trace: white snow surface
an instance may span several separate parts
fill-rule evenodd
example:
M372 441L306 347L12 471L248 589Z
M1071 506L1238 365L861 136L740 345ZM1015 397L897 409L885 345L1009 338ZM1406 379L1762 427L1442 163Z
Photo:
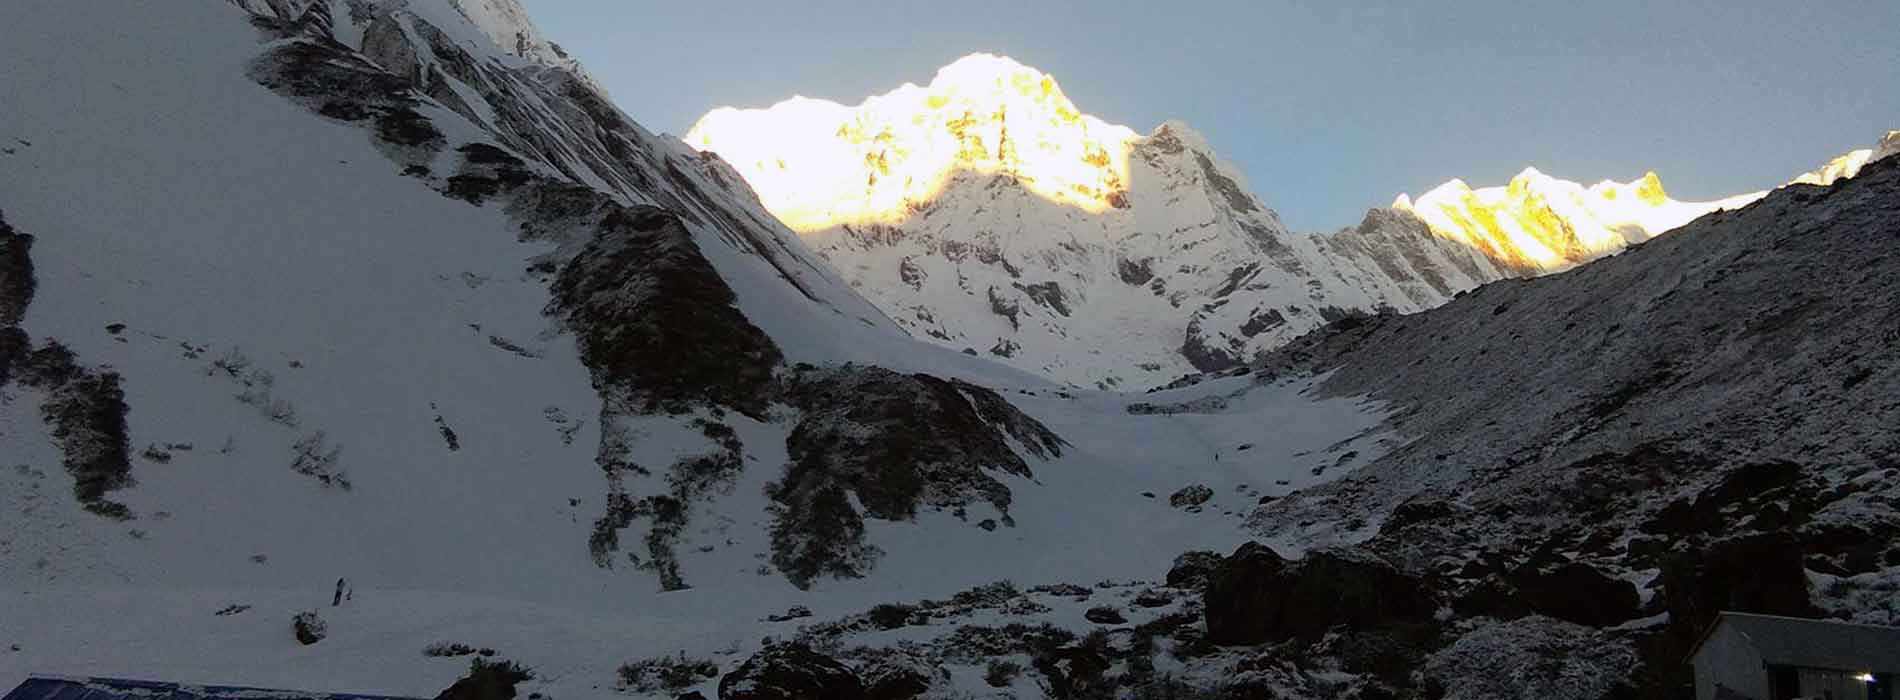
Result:
M795 361L861 361L991 385L1075 446L1058 460L1032 463L1035 479L1008 478L1015 526L989 531L929 510L912 522L867 521L883 559L867 579L823 580L807 592L760 568L769 549L763 484L782 475L786 423L732 419L751 456L743 479L681 543L688 590L662 594L648 573L597 567L588 556L588 532L603 508L604 478L594 459L600 401L569 337L543 314L548 292L526 267L547 245L521 242L503 211L447 199L385 157L358 126L325 120L253 83L244 73L264 37L226 3L21 0L0 6L11 39L0 44L0 208L9 224L32 236L39 289L22 326L39 342L57 338L87 363L123 374L132 449L170 452L169 462L134 454L131 487L110 494L135 514L121 523L81 510L30 388L0 392L0 687L37 672L431 696L465 670L465 660L423 658L422 647L441 640L488 646L541 672L529 689L565 698L610 696L618 663L677 652L716 656L728 671L769 632L758 620L797 604L834 616L880 601L936 596L1006 577L1027 583L1157 578L1183 549L1230 549L1246 539L1240 518L1260 494L1276 496L1336 477L1350 466L1312 473L1349 443L1368 460L1379 454L1378 408L1355 399L1309 399L1304 383L1259 386L1239 377L1141 397L1068 390L1030 374L909 339L818 264L800 274L816 300L798 294L777 267L704 229L694 232L748 315ZM322 431L354 488L329 488L290 470L293 443ZM235 397L248 388L212 363L242 356L252 385L295 412L276 421ZM425 99L423 110L453 145L487 137L485 127ZM696 450L672 420L635 421L653 452ZM290 638L290 614L315 608L329 621L330 638L306 648ZM1130 416L1130 402L1189 402L1218 396L1226 407L1215 412ZM1198 514L1168 507L1167 494L1198 482L1217 494ZM410 0L415 16L454 25L437 0ZM569 445L546 413L550 406L581 422ZM337 577L354 585L350 603L328 607ZM459 450L448 450L435 418L459 435ZM809 253L781 227L793 263ZM213 615L228 604L252 606L238 615Z

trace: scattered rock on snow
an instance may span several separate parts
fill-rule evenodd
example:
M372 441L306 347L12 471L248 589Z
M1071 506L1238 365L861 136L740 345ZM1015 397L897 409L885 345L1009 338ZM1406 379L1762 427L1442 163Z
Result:
M293 616L293 631L296 638L301 644L310 645L320 642L327 636L327 625L315 611L302 611Z
M1169 499L1170 505L1177 508L1184 508L1202 505L1212 498L1213 492L1209 487L1199 484L1194 484L1182 488L1171 495Z
M819 653L801 643L786 643L766 647L720 680L718 692L720 700L867 700L867 695L863 683L857 675L834 659Z

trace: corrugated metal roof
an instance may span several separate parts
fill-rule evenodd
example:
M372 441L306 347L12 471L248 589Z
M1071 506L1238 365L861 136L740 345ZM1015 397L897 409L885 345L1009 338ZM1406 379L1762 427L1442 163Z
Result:
M1731 624L1748 638L1767 664L1888 673L1900 673L1900 628L1755 614L1722 612L1716 624Z
M418 700L413 698L343 693L326 693L231 686L212 686L107 678L31 677L0 700Z

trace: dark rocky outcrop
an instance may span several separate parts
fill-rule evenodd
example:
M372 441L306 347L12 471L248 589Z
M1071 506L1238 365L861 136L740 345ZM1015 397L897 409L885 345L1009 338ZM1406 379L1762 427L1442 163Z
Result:
M513 700L517 695L517 684L533 679L533 672L509 661L493 662L478 658L471 661L468 674L437 695L435 700Z
M1146 284L1155 277L1152 267L1152 259L1148 258L1133 260L1126 258L1117 258L1117 275L1123 282L1132 286L1141 286Z
M594 371L596 384L622 387L645 409L679 413L698 403L731 407L753 415L763 415L773 371L782 358L777 346L735 307L736 296L705 257L677 215L654 207L633 207L608 213L599 223L599 233L563 267L553 285L550 312L562 316L577 335L584 363Z
M30 252L35 237L14 229L0 216L0 389L13 383L45 393L40 413L62 451L62 465L74 478L74 496L89 512L122 519L130 514L124 505L105 499L106 493L132 484L129 440L126 419L128 411L119 373L83 365L69 348L52 339L33 349L30 336L20 324L35 293L36 279Z
M948 672L916 654L893 651L888 651L876 655L861 665L858 671L865 688L865 700L910 700L926 693L934 686L948 679Z
M1292 639L1316 640L1337 625L1367 628L1398 623L1431 622L1438 608L1430 585L1381 561L1334 552L1313 552L1300 561L1288 561L1263 544L1247 543L1226 558L1208 579L1204 610L1208 641L1224 645L1244 645Z
M1191 484L1180 489L1169 496L1169 503L1172 507L1181 508L1192 508L1200 506L1212 498L1214 492L1208 487L1201 484Z
M1662 591L1670 617L1670 632L1684 652L1721 611L1746 612L1801 617L1818 617L1819 610L1812 603L1801 547L1793 537L1784 533L1765 533L1723 541L1678 557L1662 570Z
M1071 315L1071 310L1066 296L1058 283L1054 282L1046 282L1036 284L1016 286L1027 294L1031 300L1054 311L1058 314L1065 317Z
M804 412L786 442L791 460L784 477L769 490L781 510L773 528L774 563L800 586L819 575L858 576L877 552L862 542L862 517L908 521L920 507L959 508L983 501L1007 515L1010 490L989 473L993 471L1028 478L1032 471L1011 443L1040 458L1059 456L1064 443L1043 425L1020 412L993 391L959 381L849 364L833 368L797 367L784 381L783 400ZM847 493L854 494L865 510L861 515L851 506Z
M35 293L36 281L31 258L31 249L34 242L34 236L17 231L5 221L4 212L0 210L0 327L16 327L22 322L25 312ZM0 374L0 381L4 381L4 374Z
M1519 593L1531 610L1553 618L1590 626L1606 626L1618 624L1641 616L1639 595L1634 585L1628 581L1611 577L1584 563L1572 562L1548 571L1526 570L1513 577Z
M1223 557L1215 551L1196 550L1183 553L1177 556L1164 581L1168 587L1200 591L1204 589L1210 576L1222 563Z
M867 700L866 690L858 676L841 663L802 644L788 643L766 647L720 680L718 692L720 700Z
M1058 700L1066 700L1098 697L1103 690L1112 691L1112 685L1104 677L1112 662L1099 650L1080 645L1072 645L1059 648L1037 656L1033 661L1033 667L1045 677L1049 691L1049 697Z
M327 624L315 611L304 611L293 615L292 626L293 635L300 644L307 645L316 644L327 637Z
M1217 332L1210 332L1207 313L1210 309L1204 308L1192 315L1185 335L1181 353L1196 370L1205 373L1214 373L1230 369L1241 364L1242 360L1239 349L1240 344Z

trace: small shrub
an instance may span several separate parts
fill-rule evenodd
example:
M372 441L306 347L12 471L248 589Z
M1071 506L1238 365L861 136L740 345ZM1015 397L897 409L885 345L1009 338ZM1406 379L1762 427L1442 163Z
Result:
M328 445L326 432L319 430L293 443L294 457L290 468L297 473L315 477L328 486L336 486L348 491L351 487L350 483L341 471L337 469L336 464L342 447Z
M984 678L986 683L992 687L1000 688L1009 686L1022 672L1023 667L1015 662L1006 660L993 660L987 666Z
M234 347L229 349L218 358L212 361L208 374L224 373L230 378L236 380L241 379L244 372L251 367L251 360L241 352L240 348ZM186 348L191 349L187 343Z
M660 657L623 664L618 670L618 675L624 688L643 693L650 693L660 690L679 691L718 676L720 667L712 660L691 658L683 655L675 657Z
M468 645L443 641L438 641L426 647L423 652L425 656L434 657L446 657L469 656L477 653L477 649ZM482 651L491 651L491 654L483 654L483 656L492 656L492 649Z
M490 661L481 657L471 659L469 677L474 678L488 676L506 680L510 684L532 680L537 676L532 669L509 660Z

